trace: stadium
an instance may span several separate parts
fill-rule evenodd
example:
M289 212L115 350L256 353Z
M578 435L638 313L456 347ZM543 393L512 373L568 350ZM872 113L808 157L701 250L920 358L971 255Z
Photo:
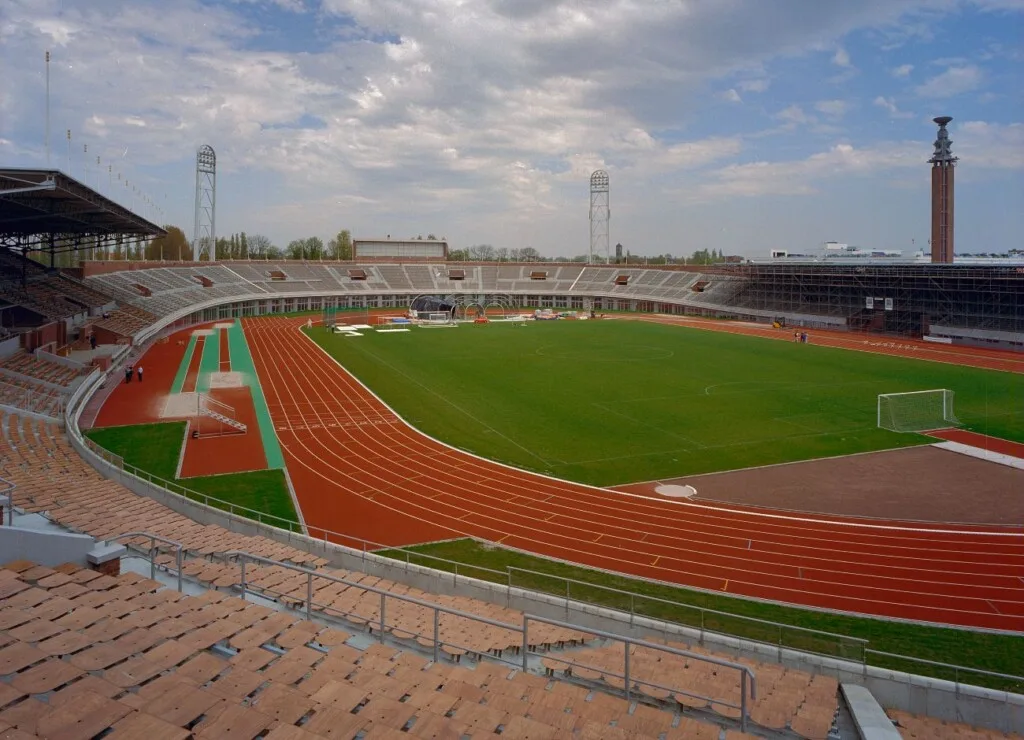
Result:
M278 732L271 720L246 726L276 701L311 708L331 689L335 713L318 708L298 727L361 736L476 737L486 724L516 737L733 737L843 737L861 688L904 724L934 738L942 720L1007 733L1019 728L1024 595L1022 482L1024 273L1017 265L898 265L779 262L664 269L610 265L455 263L422 258L341 262L205 262L83 261L78 269L52 270L17 251L32 246L9 218L4 252L3 460L10 522L29 535L5 573L6 656L15 697L0 718L27 716L27 695L81 689L85 669L110 697L126 690L140 708L175 676L245 658L220 682L208 678L188 689L197 701L209 691L232 707L208 725L216 735L239 725ZM156 648L83 631L100 601L113 601L133 624L180 622ZM455 672L449 690L473 684L487 704L432 712L409 669ZM565 696L563 708L525 710L496 681L503 667L516 667L520 694L551 680ZM102 203L102 215L85 230L157 236L161 229ZM54 182L51 199L96 197L60 173L36 173ZM123 657L92 659L75 646L106 642ZM28 606L71 619L44 629ZM279 688L227 690L244 680ZM49 221L50 234L82 227ZM144 555L146 579L128 565Z
M445 241L363 240L348 261L78 260L78 267L56 269L56 254L160 238L165 231L57 170L0 170L0 268L3 290L0 380L5 505L0 720L22 736L335 737L354 739L418 737L622 738L869 737L860 728L880 721L910 737L1009 737L1024 724L1024 487L1024 267L1010 261L944 261L938 241L931 262L832 254L697 266L452 261Z

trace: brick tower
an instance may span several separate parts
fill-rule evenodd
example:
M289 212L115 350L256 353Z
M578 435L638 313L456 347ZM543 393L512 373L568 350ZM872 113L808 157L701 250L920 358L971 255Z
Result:
M932 165L931 259L932 263L952 263L954 259L954 166L959 159L951 154L951 143L946 126L953 119L947 115L932 119L939 126L933 156L929 161Z

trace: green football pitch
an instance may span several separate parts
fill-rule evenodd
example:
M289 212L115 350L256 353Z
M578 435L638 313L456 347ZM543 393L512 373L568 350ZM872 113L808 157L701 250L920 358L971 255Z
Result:
M603 486L923 444L930 438L876 429L877 394L943 388L955 390L955 413L967 429L1024 442L1024 376L909 359L635 321L530 321L524 328L507 322L433 329L414 328L409 333L367 333L352 339L314 328L309 335L415 427L450 444L494 460L580 482Z

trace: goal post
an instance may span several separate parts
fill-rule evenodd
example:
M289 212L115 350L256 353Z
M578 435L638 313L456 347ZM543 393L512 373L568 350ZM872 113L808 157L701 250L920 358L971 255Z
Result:
M919 432L958 426L960 422L955 415L954 405L955 395L953 391L948 389L935 389L931 390L884 394L879 394L877 401L877 427L897 432Z

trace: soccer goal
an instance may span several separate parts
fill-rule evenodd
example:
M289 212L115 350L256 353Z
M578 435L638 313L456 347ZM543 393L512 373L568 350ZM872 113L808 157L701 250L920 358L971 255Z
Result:
M878 427L897 432L917 432L958 426L960 423L954 412L954 391L946 389L930 390L878 395L877 418Z

